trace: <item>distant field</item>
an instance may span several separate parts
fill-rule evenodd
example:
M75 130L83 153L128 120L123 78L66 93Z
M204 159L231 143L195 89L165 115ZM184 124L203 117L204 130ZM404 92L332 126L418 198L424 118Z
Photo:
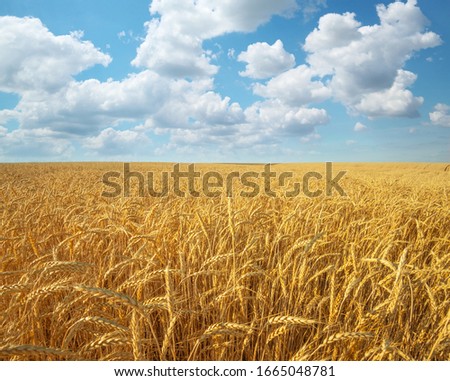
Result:
M274 164L270 169L276 173L293 172L283 185L274 177L270 184L276 195L268 195L262 178L257 181L259 192L255 197L243 197L241 192L249 189L236 178L232 179L233 197L227 197L225 189L216 197L175 196L172 184L166 197L151 197L146 187L141 198L136 176L131 182L130 197L104 197L101 193L113 189L102 182L104 173L115 171L121 176L114 179L122 191L124 166L116 163L0 164L0 310L0 359L15 360L368 360L450 360L450 168L449 164L397 163L365 164L333 164L333 173L348 171L339 183L346 195L333 191L331 196L308 197L303 193L290 198L285 193L298 181L301 191L303 175L312 171L322 174L322 179L313 178L310 183L312 191L325 190L325 164ZM265 166L254 164L199 164L194 167L203 175L214 170L225 177L232 172L262 172ZM147 182L147 172L153 172L158 190L162 185L161 171L173 171L173 164L131 163L130 170L142 173ZM203 189L201 179L195 179L196 191ZM182 190L188 193L188 185L182 182Z

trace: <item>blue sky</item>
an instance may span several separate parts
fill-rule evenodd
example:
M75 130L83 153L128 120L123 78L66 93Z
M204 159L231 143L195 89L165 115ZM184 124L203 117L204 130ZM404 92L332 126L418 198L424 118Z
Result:
M0 8L0 162L39 161L317 162L322 161L409 161L442 162L450 160L450 135L449 53L450 29L447 18L450 13L450 2L446 0L361 1L357 0L152 0L95 0L1 0Z

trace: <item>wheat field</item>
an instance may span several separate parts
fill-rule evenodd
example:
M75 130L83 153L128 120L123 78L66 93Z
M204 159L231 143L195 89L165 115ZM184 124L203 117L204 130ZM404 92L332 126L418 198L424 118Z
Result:
M335 164L335 168L348 171L341 184L347 195L315 198L259 195L255 197L177 197L171 194L162 198L132 196L111 198L102 197L102 174L111 170L121 170L121 164L110 163L0 164L0 359L7 360L441 360L450 360L450 172L445 164ZM198 165L202 171L262 170L258 165ZM278 164L275 169L303 173L310 170L323 171L323 164ZM169 171L170 164L132 164L135 170Z

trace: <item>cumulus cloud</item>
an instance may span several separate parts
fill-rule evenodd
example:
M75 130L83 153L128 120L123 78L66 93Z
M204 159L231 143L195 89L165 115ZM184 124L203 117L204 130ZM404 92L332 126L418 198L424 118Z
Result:
M37 91L24 93L16 108L17 118L22 126L27 129L36 128L45 125L56 131L77 135L85 135L94 134L105 125L116 124L123 120L144 118L156 111L170 94L170 88L155 72L143 71L137 74L132 74L121 81L113 81L101 82L95 79L78 82L72 81L59 91L51 94Z
M153 2L150 8L153 18L147 25L147 37L139 48L133 64L156 72L163 77L177 80L177 88L160 108L146 121L146 125L158 133L170 132L172 140L178 144L223 144L230 141L233 145L245 144L280 134L307 134L314 130L314 126L326 123L329 118L325 110L304 108L306 103L326 98L320 91L328 91L322 84L313 82L298 70L290 74L298 81L289 89L298 99L288 100L282 99L277 95L287 93L282 89L284 78L254 90L267 100L243 110L239 104L215 92L211 77L217 73L218 67L212 63L212 55L203 49L203 41L231 32L249 32L266 22L275 14L286 15L298 8L295 0L270 1L262 0L236 1L203 0L178 4L163 0ZM258 43L250 45L247 50L239 55L240 60L248 64L244 75L257 79L275 77L296 65L294 56L285 51L281 41L276 41L273 45ZM293 86L307 84L309 92L304 95ZM229 57L234 55L234 51L230 51Z
M212 146L230 152L230 150L257 147L262 148L278 144L283 137L292 136L307 137L311 135L315 136L315 126L329 123L329 118L325 110L316 108L296 107L289 106L278 100L265 100L253 104L243 111L244 116L231 125L222 124L196 124L194 128L174 128L170 130L171 143L177 146Z
M241 53L238 57L238 61L247 63L245 71L238 73L242 76L258 79L263 79L272 77L292 68L295 64L295 59L294 55L288 53L285 49L281 40L277 40L272 46L264 42L259 42L248 46L247 50Z
M414 73L403 70L399 70L392 86L388 89L375 92L371 92L362 95L360 100L349 107L353 110L371 117L389 116L392 117L419 117L418 110L425 100L421 97L414 97L412 91L405 89L414 83L417 77Z
M95 79L78 82L73 81L67 87L56 93L51 95L34 92L23 97L16 108L19 113L17 117L24 128L32 129L44 124L53 130L73 136L92 136L102 140L112 136L113 131L105 128L118 125L120 122L144 120L146 128L158 131L180 129L199 129L208 127L210 130L221 129L243 122L245 118L243 111L238 103L232 102L229 97L224 97L213 91L213 81L209 79L193 81L178 79L173 80L160 76L151 70L145 70L139 73L130 75L122 81L113 81L101 82ZM108 135L96 135L103 129ZM84 147L92 148L91 142Z
M418 109L422 103L422 99L414 97L406 88L412 84L416 77L411 73L402 70L405 63L415 51L436 46L442 43L437 34L425 30L428 21L417 6L416 1L410 0L405 3L397 1L387 6L381 4L376 7L380 23L372 26L363 26L357 21L355 13L335 14L328 14L320 18L318 27L306 37L304 49L308 54L307 60L313 71L322 76L332 76L329 86L333 93L334 98L346 105L350 110L376 117L381 116L400 116L413 117L418 115Z
M291 107L278 100L265 100L267 101L257 102L245 110L247 121L252 125L255 130L264 130L273 135L307 135L313 133L316 126L326 124L330 121L325 109L298 107Z
M135 154L144 149L150 144L150 140L142 129L136 128L129 130L116 130L112 128L108 128L101 131L97 136L86 138L84 142L84 147L97 154L107 156L113 156Z
M16 110L6 109L2 109L4 110L0 110L0 123L2 124L6 124L9 120L18 118L19 114Z
M354 127L354 131L356 132L360 132L366 130L367 128L368 127L360 122L357 122Z
M17 93L21 94L32 90L52 92L58 91L70 81L73 76L92 66L99 64L106 66L111 62L111 57L101 52L89 41L82 41L83 34L79 32L74 32L69 35L56 36L47 29L39 19L29 17L21 18L10 16L1 16L0 21L0 49L2 56L0 63L0 91Z
M16 129L10 132L5 128L0 129L0 157L6 158L13 157L19 157L26 158L30 160L39 160L43 158L51 159L54 158L69 157L74 149L71 142L48 128L38 128L31 130Z
M202 0L179 2L175 2L171 0L155 0L151 2L150 11L152 15L160 14L162 19L167 16L167 22L173 22L172 26L177 28L182 33L196 36L203 39L207 39L228 33L235 32L249 32L253 31L260 25L269 21L273 15L289 15L298 8L295 0L280 0L276 1L270 0ZM182 22L175 25L176 21Z
M146 24L147 32L147 36L145 40L138 49L137 56L131 63L138 67L148 68L168 77L173 78L196 78L213 76L217 73L218 67L210 63L210 59L202 47L202 41L199 37L188 34L182 34L175 23L170 28L164 18L161 20L154 19Z
M271 79L267 84L263 85L258 83L254 86L253 90L255 94L265 98L278 99L291 106L298 106L316 102L322 102L331 96L331 90L320 81L316 81L312 79L314 72L306 65L301 65Z
M450 106L446 104L439 103L434 107L434 111L429 114L430 121L435 125L445 127L450 127Z
M178 129L197 130L206 128L210 130L229 128L233 125L241 123L244 118L243 111L238 103L234 102L228 97L223 97L219 94L213 91L213 81L208 79L201 81L195 81L179 80L170 82L170 95L152 116L147 119L146 124L147 128L152 128L159 133L165 130L173 131ZM172 111L177 109L177 113Z
M208 91L197 98L193 105L192 115L191 118L195 118L199 123L206 125L232 125L242 123L244 118L243 112L239 104L234 102L230 104L231 99L228 97L223 98L218 94L212 91Z
M202 46L203 41L231 32L247 32L255 30L259 25L268 21L275 14L284 14L291 12L297 8L295 0L280 0L275 2L271 0L249 0L244 2L237 0L206 0L175 2L168 0L159 0L151 2L150 11L154 18L146 24L147 34L145 39L138 49L137 56L132 62L135 66L148 68L156 71L160 74L178 78L195 78L212 76L218 72L218 66L211 64L211 58Z
M305 40L306 62L297 66L293 55L286 51L280 39L271 45L266 42L252 43L237 58L247 66L239 75L262 81L252 84L253 94L263 98L245 108L217 91L213 78L219 70L217 57L203 46L205 41L234 32L251 32L275 15L289 16L298 9L296 0L203 0L176 2L169 0L153 0L150 7L151 20L146 24L147 32L131 63L140 70L120 80L74 80L75 76L93 65L108 65L112 59L88 41L83 41L83 33L78 31L64 36L55 36L36 18L0 17L0 91L15 92L21 96L15 110L0 110L0 124L5 125L9 119L18 119L20 128L11 132L0 126L0 153L5 156L21 150L48 155L68 155L73 148L70 142L73 138L85 151L107 156L130 153L134 149L143 150L151 144L148 133L169 134L168 149L193 147L213 147L212 151L247 147L279 147L282 138L295 136L305 143L318 139L316 127L329 123L328 111L316 105L329 99L341 102L351 112L371 117L388 116L416 116L424 98L414 96L410 88L418 76L404 69L404 64L416 51L441 44L439 36L426 30L427 21L414 0L377 6L380 24L363 26L352 13L324 15L316 28ZM448 125L448 105L437 105L429 119L435 124ZM326 6L326 0L306 0L298 3L305 14ZM143 126L121 131L123 121ZM238 55L233 49L228 49L228 58L233 59ZM120 32L118 38L134 37L126 32ZM365 129L357 124L354 131Z
M331 97L331 91L320 81L313 80L314 72L306 65L300 65L274 77L265 84L255 83L252 91L266 100L257 102L245 110L246 120L256 131L262 130L273 136L303 136L303 142L313 140L317 135L315 127L327 124L329 120L328 113L323 109L311 107L310 103L319 103Z

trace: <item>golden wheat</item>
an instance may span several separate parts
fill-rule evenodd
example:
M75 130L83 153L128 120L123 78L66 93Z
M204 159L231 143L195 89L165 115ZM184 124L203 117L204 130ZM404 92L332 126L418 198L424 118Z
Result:
M136 182L131 181L131 197L103 198L102 175L107 171L122 171L122 165L111 163L0 165L0 308L4 311L0 317L1 359L12 360L412 360L449 360L450 334L450 174L442 164L339 164L335 170L349 170L341 184L348 196L284 197L274 178L271 184L279 196L273 197L263 194L265 184L260 183L261 193L253 198L240 197L240 190L248 190L236 180L233 197L177 197L172 193L163 198L139 197ZM292 171L299 182L306 171L322 172L323 165L278 164L272 167L277 171ZM215 170L225 175L233 171L262 171L264 166L198 165L200 173ZM133 170L147 172L171 171L171 164L135 164Z

